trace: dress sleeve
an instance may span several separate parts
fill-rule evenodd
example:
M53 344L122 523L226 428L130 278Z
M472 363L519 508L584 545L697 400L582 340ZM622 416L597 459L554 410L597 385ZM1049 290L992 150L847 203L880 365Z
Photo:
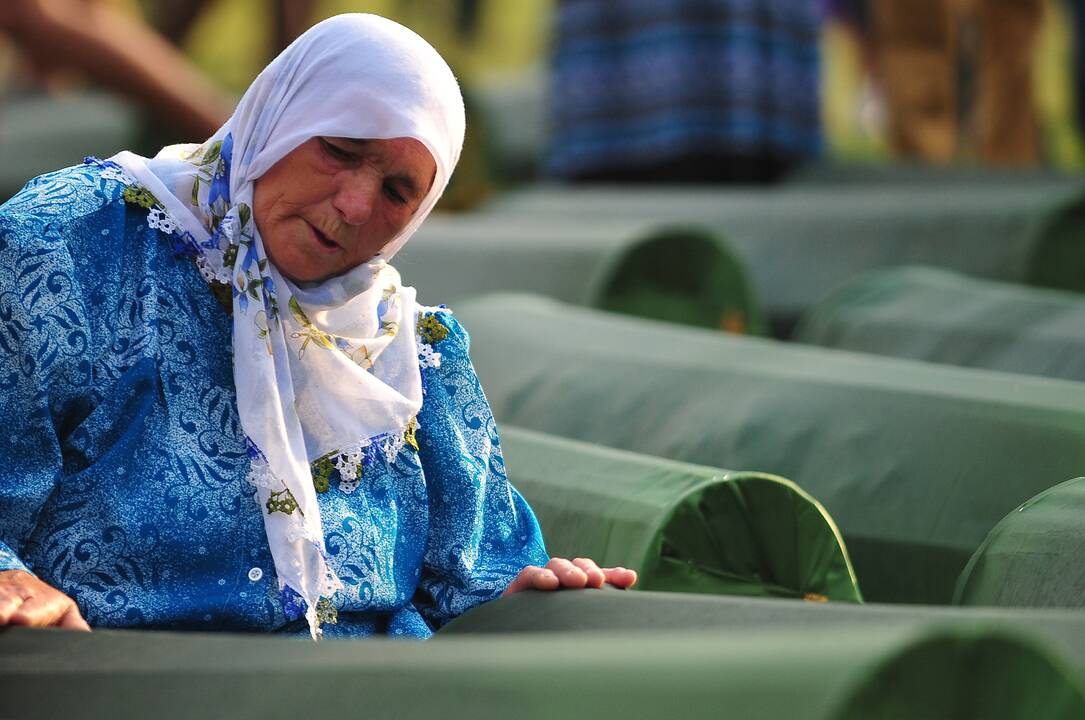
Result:
M91 340L85 307L76 282L70 253L49 222L39 224L0 210L0 461L0 570L30 570L20 556L36 524L41 509L62 477L64 464L60 440L86 396L92 373L87 351Z
M423 369L425 394L417 432L419 454L427 485L430 527L415 604L434 629L474 606L498 597L525 565L544 565L548 559L536 517L524 499L507 480L495 422L468 354L468 336L450 312L441 310L420 317L421 356L430 366Z

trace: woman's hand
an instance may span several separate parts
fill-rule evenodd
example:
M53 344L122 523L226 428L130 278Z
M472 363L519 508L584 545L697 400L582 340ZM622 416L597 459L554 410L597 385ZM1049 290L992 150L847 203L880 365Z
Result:
M28 573L20 570L0 571L0 625L15 625L37 627L52 626L87 631L91 629L81 615L77 605L70 597Z
M625 568L600 568L592 559L576 558L571 561L563 558L552 558L545 567L529 566L525 567L504 591L503 596L527 590L551 591L563 588L575 589L590 588L600 588L605 583L624 589L633 586L638 578L636 572Z

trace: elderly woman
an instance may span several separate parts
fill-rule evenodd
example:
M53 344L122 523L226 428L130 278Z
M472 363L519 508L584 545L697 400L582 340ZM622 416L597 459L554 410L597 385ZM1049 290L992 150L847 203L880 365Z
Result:
M452 72L432 47L403 26L371 15L344 15L322 22L297 40L254 81L229 121L203 145L167 147L151 160L126 153L36 178L0 209L0 453L6 461L0 492L0 624L249 630L352 636L380 633L425 637L453 616L505 592L634 583L632 570L599 568L589 560L548 559L534 515L506 478L494 423L468 356L468 336L448 308L419 306L389 262L432 210L457 163L464 132L463 102Z

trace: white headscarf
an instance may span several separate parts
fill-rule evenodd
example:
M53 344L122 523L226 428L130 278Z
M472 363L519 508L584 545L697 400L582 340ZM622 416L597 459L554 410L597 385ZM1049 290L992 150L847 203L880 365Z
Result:
M313 638L319 635L317 603L342 587L325 557L322 525L310 463L322 458L338 467L347 490L356 479L362 448L383 438L387 449L402 447L402 435L422 405L421 383L415 337L416 308L413 288L403 287L388 261L412 235L438 201L460 156L465 126L463 100L457 83L447 64L425 40L399 24L372 14L347 14L324 20L297 39L256 78L225 125L202 146L170 146L150 160L124 151L112 159L162 205L151 207L150 224L175 235L192 251L205 278L232 284L234 373L241 424L250 443L252 471L280 586L289 586L304 598ZM251 214L254 182L294 148L317 135L360 139L415 138L429 150L437 166L433 185L407 226L369 262L309 289L292 285L269 263Z

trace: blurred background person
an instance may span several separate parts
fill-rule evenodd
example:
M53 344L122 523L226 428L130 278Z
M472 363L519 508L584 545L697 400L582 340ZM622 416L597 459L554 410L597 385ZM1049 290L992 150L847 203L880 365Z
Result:
M781 179L791 168L819 154L821 147L819 92L819 8L809 0L752 1L748 0L560 0L556 9L549 95L551 127L546 169L552 176L577 181L715 182L766 183Z
M118 91L143 107L178 134L178 139L211 135L230 115L231 104L220 89L192 66L171 44L134 17L101 0L5 0L0 5L0 29L29 59L39 75L47 75L61 69L74 69L106 87Z
M1085 0L1066 0L1065 4L1069 14L1069 20L1074 38L1072 64L1072 72L1073 92L1075 108L1075 119L1079 132L1085 128L1085 41Z
M1033 69L1044 6L1042 0L872 0L870 9L877 70L887 103L889 143L896 154L902 157L940 163L950 162L961 154L964 136L973 135L974 155L983 162L1001 165L1034 165L1039 159L1038 128L1033 96ZM970 112L961 113L962 100L971 94ZM971 83L962 83L960 68L967 69Z
M267 60L272 59L313 23L315 0L269 0L265 5L265 11L271 17L272 34ZM151 5L150 14L153 24L164 36L176 45L181 46L196 23L209 6L214 4L213 0L159 0Z
M669 3L638 0L47 0L13 0L0 7L0 31L9 42L0 51L0 156L20 167L0 183L9 195L17 179L78 160L71 147L106 155L120 147L152 148L204 135L223 120L214 97L243 90L268 58L309 25L339 12L368 11L390 16L428 36L453 65L464 89L471 121L461 168L441 205L452 210L475 207L499 189L547 175L558 179L678 182L774 182L805 162L883 162L889 159L1039 163L1073 170L1085 162L1078 126L1072 55L1083 51L1071 21L1083 0L915 0L677 0ZM49 84L47 96L20 71L27 64ZM94 89L119 91L132 105Z

